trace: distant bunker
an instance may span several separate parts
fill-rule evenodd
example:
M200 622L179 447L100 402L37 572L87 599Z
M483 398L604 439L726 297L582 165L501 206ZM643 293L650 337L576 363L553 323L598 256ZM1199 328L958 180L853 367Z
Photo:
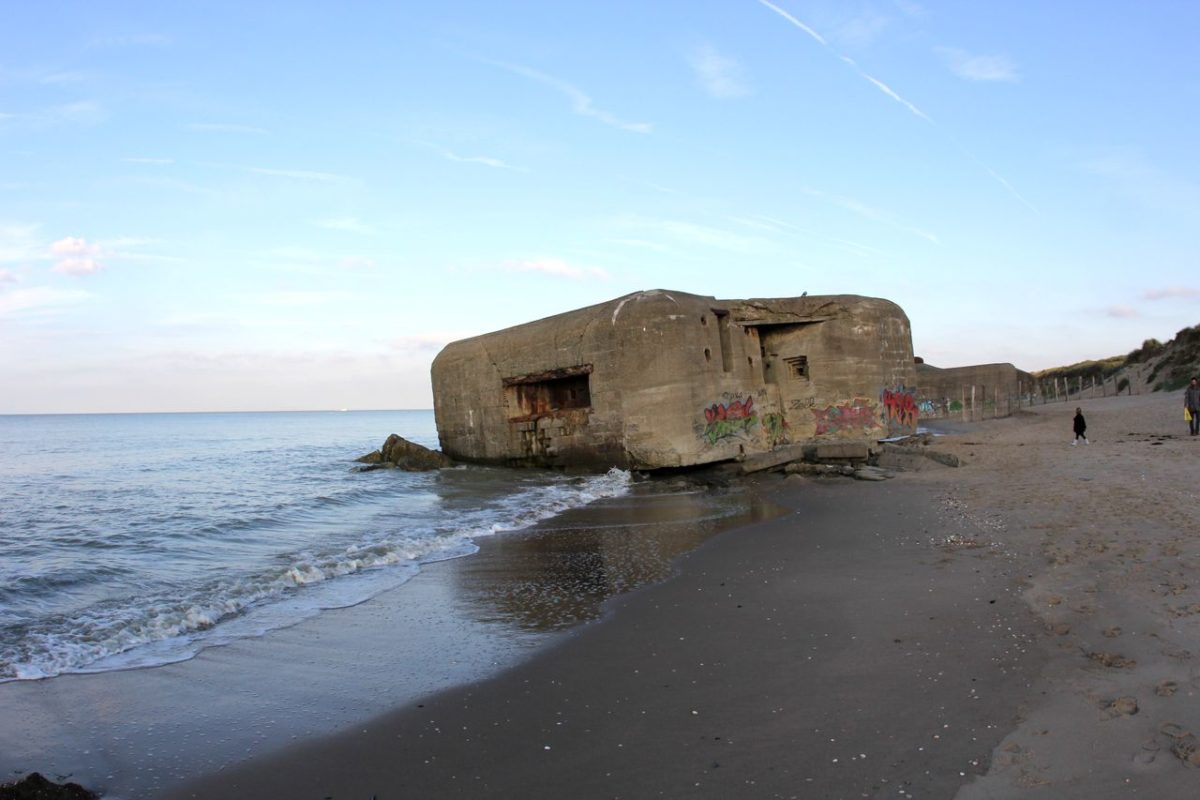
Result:
M666 290L636 292L614 300L446 345L431 365L435 418L442 452L457 460L492 464L567 467L654 469L687 467L745 458L790 445L836 441L867 441L916 432L915 370L909 320L898 304L882 299L850 295L740 300L725 300Z

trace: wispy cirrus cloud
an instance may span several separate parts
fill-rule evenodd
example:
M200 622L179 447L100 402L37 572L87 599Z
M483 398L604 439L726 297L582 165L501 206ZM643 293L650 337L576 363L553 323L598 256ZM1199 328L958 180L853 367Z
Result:
M688 56L688 64L692 69L702 89L711 96L718 99L731 99L747 95L751 92L744 80L742 67L739 62L722 54L707 43L695 48Z
M823 46L828 46L827 40L809 26L778 6L766 0L759 0L760 3L774 12L805 33Z
M890 24L889 18L871 8L866 8L838 28L836 37L839 42L849 47L862 49L870 46L881 37Z
M130 47L165 47L170 45L174 42L169 36L159 33L132 33L126 34L109 35L94 38L91 42L92 47L109 47L113 48Z
M441 333L437 334L417 334L398 337L387 341L387 346L394 350L404 352L434 353L441 350L447 343L472 335L465 333Z
M346 217L342 218L331 218L315 220L311 224L323 229L363 235L371 235L377 232L375 228L353 217Z
M1129 319L1136 318L1140 316L1138 311L1129 305L1115 305L1106 308L1104 312L1107 317L1115 319Z
M873 85L887 96L903 106L916 116L928 122L934 122L931 118L914 104L903 97L887 84L862 70L854 60L848 56L840 55L841 60L849 65L864 79Z
M958 48L940 47L935 49L950 69L952 73L963 79L980 82L1016 82L1020 80L1019 71L1009 57L1004 55L984 56L972 55Z
M448 160L459 163L478 164L496 169L502 169L523 172L527 172L527 168L511 165L500 159L487 156L475 155L477 156L463 156L448 150L440 150L443 157Z
M334 183L342 183L349 182L353 179L346 176L326 172L290 169L280 169L250 166L245 168L248 172L268 176L307 181Z
M43 286L0 293L0 317L22 314L43 314L55 312L65 307L78 304L87 300L91 297L90 293L79 290L64 290Z
M190 123L184 127L190 131L209 133L223 133L257 135L266 135L270 132L262 127L232 123Z
M19 280L16 274L7 268L0 268L0 284L15 283Z
M33 224L0 221L0 263L13 263L30 262L38 259L42 254L42 247L39 243L37 233L40 226Z
M120 160L127 163L155 166L166 166L174 164L174 159L170 158L144 157L125 157Z
M902 105L919 118L932 122L930 118L914 104L904 98L884 82L862 70L852 58L834 52L826 39L809 26L778 6L766 0L759 0L760 4L771 10L805 33L855 70L859 76L866 80L886 95Z
M936 245L941 244L938 236L932 232L898 221L894 214L854 199L807 187L803 187L799 190L806 194L847 210L867 219L884 224L896 229L916 236Z
M1146 291L1142 296L1146 301L1156 301L1172 299L1195 299L1200 298L1200 289L1190 287L1176 286Z
M841 61L849 66L862 78L914 115L937 128L937 123L927 114L915 104L907 99L885 82L863 70L854 59L842 54L836 53L826 40L812 28L768 0L759 0L760 4L770 9L804 32ZM1036 210L1008 181L991 168L973 156L957 143L952 142L957 149L973 161L1020 202L1031 210ZM998 79L1000 64L994 63L990 65L990 72L982 62L976 65L977 74L983 79L983 75L991 75L993 80ZM913 15L924 12L919 7L913 6L909 9L901 9Z
M519 259L506 261L501 264L501 268L507 271L523 273L536 273L578 280L597 279L606 280L610 277L609 273L601 268L583 266L571 264L561 259L550 258Z
M1148 160L1142 152L1135 148L1113 148L1086 159L1081 166L1084 171L1108 180L1126 196L1147 207L1175 213L1194 219L1200 216L1200 186L1173 172L1165 170Z
M55 105L24 112L12 113L0 113L0 130L7 128L30 129L40 129L67 125L90 126L103 122L107 115L104 109L98 102L90 100L81 100L68 103Z
M483 59L484 62L503 69L553 89L566 96L570 101L573 112L578 115L595 119L607 125L632 132L647 134L652 132L653 127L650 123L626 121L607 111L597 108L589 95L570 83L525 66L506 62Z
M52 243L49 248L50 253L56 262L52 268L52 272L76 276L94 274L103 268L99 261L102 255L102 249L99 244L91 243L82 238L69 236Z
M633 222L640 227L671 239L681 245L720 249L749 255L770 253L777 250L775 243L766 238L738 233L722 228L677 220L649 219L637 219Z

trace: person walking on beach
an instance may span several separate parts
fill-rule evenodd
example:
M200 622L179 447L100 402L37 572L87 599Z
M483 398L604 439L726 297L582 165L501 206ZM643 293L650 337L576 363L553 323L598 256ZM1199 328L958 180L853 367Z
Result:
M1184 404L1189 417L1189 429L1190 435L1195 436L1200 432L1200 377L1193 376L1185 391Z
M1074 438L1072 442L1072 446L1076 446L1081 437L1085 444L1090 444L1085 434L1086 430L1086 422L1082 412L1081 408L1077 407L1073 422Z

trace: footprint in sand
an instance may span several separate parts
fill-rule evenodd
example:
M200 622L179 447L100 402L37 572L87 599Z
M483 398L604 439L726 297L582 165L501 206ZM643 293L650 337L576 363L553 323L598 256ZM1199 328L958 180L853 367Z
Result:
M1136 661L1125 657L1119 654L1095 651L1086 653L1088 658L1108 668L1119 669L1131 668L1136 666Z
M1131 716L1137 714L1139 710L1138 704L1135 697L1124 696L1102 704L1102 713L1104 719L1112 719L1124 716Z

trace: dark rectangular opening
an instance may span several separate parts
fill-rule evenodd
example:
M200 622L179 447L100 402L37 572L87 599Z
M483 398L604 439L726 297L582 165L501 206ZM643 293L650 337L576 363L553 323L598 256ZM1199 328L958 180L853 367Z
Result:
M503 379L509 396L510 412L514 419L529 419L549 415L559 411L574 409L585 409L591 407L590 380L591 364Z
M732 371L732 350L731 337L729 325L729 312L725 310L712 309L716 319L720 343L721 361L723 371L728 372Z
M809 369L807 356L798 356L790 357L782 359L788 366L790 377L800 380L807 380L809 377Z

